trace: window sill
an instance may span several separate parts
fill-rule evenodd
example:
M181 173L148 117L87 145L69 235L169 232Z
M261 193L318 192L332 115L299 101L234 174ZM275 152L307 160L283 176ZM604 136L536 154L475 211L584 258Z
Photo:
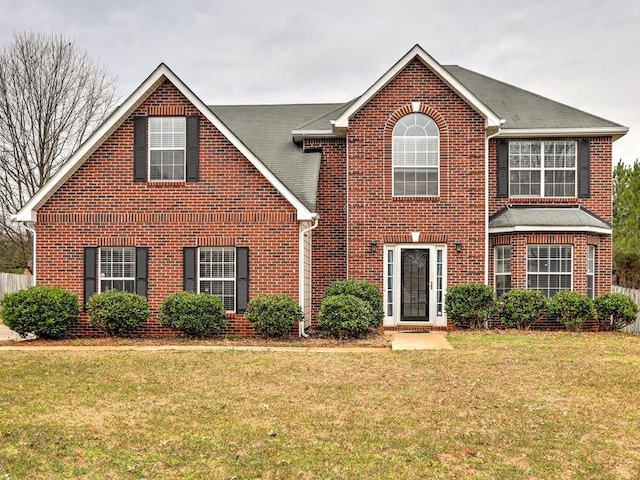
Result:
M175 187L181 188L185 187L187 182L183 181L147 181L146 183L149 187L156 188L177 188Z
M436 202L440 201L441 197L439 196L401 196L403 197L397 196L393 196L391 201L404 202Z

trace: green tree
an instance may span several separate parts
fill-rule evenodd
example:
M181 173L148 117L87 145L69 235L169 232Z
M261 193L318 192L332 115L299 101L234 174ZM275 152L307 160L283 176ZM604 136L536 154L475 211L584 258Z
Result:
M629 288L640 288L640 163L636 160L633 165L627 165L620 161L613 170L613 257L614 283Z

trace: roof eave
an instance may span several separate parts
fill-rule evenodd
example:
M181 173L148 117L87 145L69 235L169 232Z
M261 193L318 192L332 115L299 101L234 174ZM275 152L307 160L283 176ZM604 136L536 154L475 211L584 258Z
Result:
M304 138L335 138L339 136L333 131L331 130L292 130L291 134L295 143L301 143Z
M416 45L405 55L346 110L343 114L338 117L335 122L335 128L344 129L348 128L350 117L366 104L373 96L385 86L407 65L416 57L431 70L471 106L476 111L486 120L486 129L499 128L505 121L500 118L489 108L483 103L468 89L445 69L432 57L423 49L418 45Z
M519 129L502 128L497 136L501 138L517 138L546 137L579 137L602 136L612 136L614 141L628 133L629 127L598 127L570 128L537 128L527 129L523 128Z
M546 226L524 225L517 226L497 227L489 227L489 233L492 234L508 233L531 232L574 232L591 233L608 235L612 235L612 229L610 228L590 226Z

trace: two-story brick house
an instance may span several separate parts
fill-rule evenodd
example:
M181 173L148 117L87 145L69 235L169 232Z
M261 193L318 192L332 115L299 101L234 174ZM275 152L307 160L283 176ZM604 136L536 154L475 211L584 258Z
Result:
M515 287L539 289L549 295L566 288L594 296L609 291L611 274L611 146L628 128L465 69L440 65L417 45L358 98L345 104L206 106L171 70L161 64L15 217L36 227L37 283L60 285L86 299L94 292L115 287L145 294L154 310L169 293L182 290L207 291L221 296L229 313L229 332L252 333L242 314L249 300L261 293L288 293L298 300L305 313L305 326L314 321L325 289L333 279L355 278L374 282L384 295L386 328L447 327L444 299L448 286L476 281L493 285L499 293ZM83 314L73 333L91 333ZM149 332L166 332L153 317L145 328Z

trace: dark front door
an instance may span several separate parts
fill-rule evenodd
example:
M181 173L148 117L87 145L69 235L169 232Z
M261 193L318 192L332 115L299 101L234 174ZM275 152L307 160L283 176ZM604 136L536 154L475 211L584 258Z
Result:
M426 249L403 249L401 255L401 321L429 321L429 251Z

